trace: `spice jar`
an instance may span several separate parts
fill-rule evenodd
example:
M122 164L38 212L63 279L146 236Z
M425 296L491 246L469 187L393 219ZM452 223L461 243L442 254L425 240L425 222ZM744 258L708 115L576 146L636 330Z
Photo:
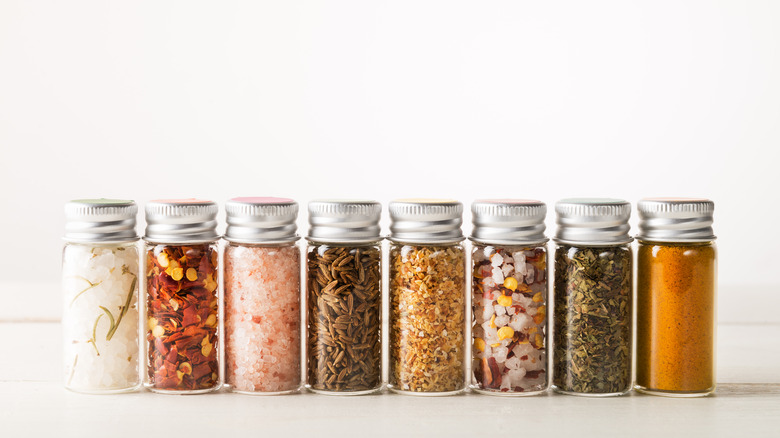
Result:
M238 393L271 395L294 392L302 388L301 361L300 251L297 245L296 223L298 204L291 199L277 198L244 198L233 198L225 204L227 226L224 238L227 242L224 252L224 285L225 384L231 390Z
M447 395L459 393L465 388L466 320L465 250L461 244L462 204L453 200L410 200L394 200L390 205L391 226L390 267L390 361L389 388L396 392L420 395Z
M632 254L629 233L630 202L612 199L567 199L556 203L557 221L554 280L553 343L553 387L558 392L575 395L594 396L623 395L631 389L632 303Z
M218 253L216 225L217 205L211 201L188 199L151 201L146 207L146 248L147 334L147 387L154 392L188 394L208 392L219 387L219 373L217 347L218 331Z
M496 395L530 395L542 393L548 388L546 323L547 297L547 256L545 230L546 205L540 201L518 200L477 200L472 205L473 230L472 237L472 389L483 394Z
M717 282L715 237L712 228L714 203L705 199L673 199L657 198L641 200L637 206L640 218L638 239L637 292L637 354L636 389L648 394L681 397L704 396L715 391L715 306Z
M135 230L137 207L133 201L109 199L82 199L69 202L65 207L66 221L65 244L62 258L64 383L68 390L86 393L116 393L136 390L140 387L138 327L138 237Z
M307 281L307 348L308 388L314 392L335 395L357 395L377 392L381 387L381 253L379 221L382 207L378 202L365 200L317 200L309 203L309 228L306 271Z

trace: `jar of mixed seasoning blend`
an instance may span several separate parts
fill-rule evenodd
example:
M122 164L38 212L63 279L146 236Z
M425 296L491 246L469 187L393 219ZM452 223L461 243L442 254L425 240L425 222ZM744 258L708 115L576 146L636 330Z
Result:
M547 295L547 257L545 229L546 205L540 201L518 200L477 200L472 205L473 230L472 237L472 338L472 390L491 395L529 395L543 393L548 387L546 323Z
M250 394L281 394L297 391L302 387L301 362L300 250L297 245L296 222L299 205L292 199L246 197L232 199L225 204L227 226L224 238L227 242L224 251L224 290L225 300L224 323L225 349L225 384L231 391Z
M553 347L553 387L558 392L575 395L594 396L623 395L632 387L632 255L628 221L632 210L629 202L612 199L567 199L556 203L557 224L554 276Z
M466 287L465 283L466 255L461 243L464 238L461 232L462 216L462 204L453 200L422 200L410 199L390 202L391 229L390 264L390 359L389 388L396 392L420 395L448 395L460 392L465 388L466 332Z
M64 384L67 389L87 393L115 393L137 390L141 384L139 372L138 311L138 237L135 230L137 207L133 201L109 199L82 199L69 202L65 205L66 221L65 243L62 260Z
M219 385L219 372L217 348L218 326L218 253L216 225L217 205L211 201L188 199L151 201L146 207L146 234L144 238L146 244L147 338L148 371L146 385L151 391L166 393L200 393L215 390Z
M717 277L717 258L712 227L714 203L705 199L673 199L657 198L641 200L637 206L640 214L637 277L637 356L636 389L649 394L681 397L706 396L715 390L715 312Z
M381 389L381 243L379 221L381 213L381 203L367 200L317 200L309 203L309 228L306 271L307 281L307 351L308 375L307 388L315 392L334 395L357 395L371 393Z

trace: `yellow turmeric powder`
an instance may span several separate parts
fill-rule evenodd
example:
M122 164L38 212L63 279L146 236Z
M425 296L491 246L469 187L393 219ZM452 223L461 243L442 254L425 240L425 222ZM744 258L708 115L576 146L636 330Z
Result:
M638 390L659 395L701 395L711 393L715 387L715 339L716 249L712 242L696 243L659 243L640 241L638 252L637 291L637 314L636 385Z

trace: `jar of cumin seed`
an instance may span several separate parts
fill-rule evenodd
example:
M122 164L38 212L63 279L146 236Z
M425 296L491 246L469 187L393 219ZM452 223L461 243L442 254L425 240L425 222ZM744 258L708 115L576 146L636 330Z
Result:
M626 201L614 199L565 199L556 204L558 228L555 239L553 334L553 388L560 393L585 396L612 396L624 394L631 390L632 342L632 255L628 222L632 206Z
M381 203L369 200L316 200L309 203L309 228L306 266L307 296L307 388L313 392L332 395L359 395L372 393L382 389L381 359L381 243L379 222L381 214Z
M715 391L715 346L717 275L717 254L712 227L714 206L712 201L704 199L655 198L641 200L637 206L640 217L638 241L637 290L637 352L636 389L647 394L677 397L705 396Z
M465 283L466 253L461 243L464 238L461 232L462 216L462 203L452 200L407 199L390 202L391 229L390 264L390 361L389 388L396 392L414 395L449 395L459 393L465 388L466 320L466 290Z

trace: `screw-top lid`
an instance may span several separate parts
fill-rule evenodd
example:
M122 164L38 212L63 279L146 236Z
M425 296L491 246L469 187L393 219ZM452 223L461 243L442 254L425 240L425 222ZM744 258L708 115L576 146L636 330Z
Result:
M291 242L298 239L296 222L298 211L298 205L293 199L268 197L238 197L230 200L225 204L227 226L224 238L228 241L242 243L278 243Z
M391 233L389 237L392 241L414 243L452 243L461 241L463 237L461 229L463 205L456 200L434 199L400 199L391 202L389 208L391 223L390 229Z
M640 218L638 239L663 242L702 242L713 241L716 237L712 229L714 206L713 201L706 199L674 198L646 198L639 201L637 208Z
M546 204L540 201L515 199L498 199L494 200L478 200L471 204L472 220L474 226L471 239L480 243L493 244L518 245L543 243L549 240L544 236L545 226L544 222L546 215Z
M137 240L138 236L135 229L136 225L137 206L133 200L103 199L80 199L68 202L65 206L66 224L64 239L69 242L80 243L102 243L121 242Z
M312 241L326 243L365 243L380 240L380 228L379 223L382 207L379 202L371 200L339 200L328 199L311 201L308 205L310 227L307 239Z
M145 236L145 240L158 243L202 243L214 241L220 237L216 232L218 207L216 203L207 200L191 199L180 199L176 200L154 200L147 204L145 208L147 226Z
M575 199L565 199L556 203L557 222L558 226L555 241L568 244L603 245L616 245L628 243L632 240L628 233L630 229L628 222L631 211L631 204L625 200L602 198L579 198Z

